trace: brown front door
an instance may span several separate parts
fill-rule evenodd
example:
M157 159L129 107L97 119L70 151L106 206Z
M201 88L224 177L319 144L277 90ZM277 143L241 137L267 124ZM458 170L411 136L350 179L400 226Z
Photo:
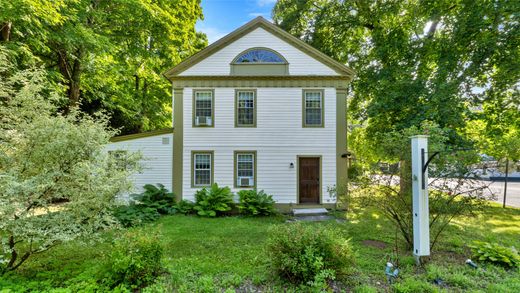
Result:
M320 157L299 157L299 203L320 204Z

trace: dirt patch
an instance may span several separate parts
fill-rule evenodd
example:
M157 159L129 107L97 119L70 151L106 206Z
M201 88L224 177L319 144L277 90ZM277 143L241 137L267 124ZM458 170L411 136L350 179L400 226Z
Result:
M362 243L364 246L368 246L373 247L380 249L384 249L389 245L386 243L381 241L373 240L366 240L362 241Z

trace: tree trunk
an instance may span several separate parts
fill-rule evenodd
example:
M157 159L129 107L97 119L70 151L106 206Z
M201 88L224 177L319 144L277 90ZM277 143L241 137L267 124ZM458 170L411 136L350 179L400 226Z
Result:
M411 169L410 162L405 160L401 160L400 163L400 178L399 187L400 187L399 191L400 195L405 197L409 194L411 193Z
M76 55L72 61L65 50L58 50L58 65L61 73L66 81L66 84L68 88L67 92L67 96L69 100L68 106L64 109L67 114L70 110L70 109L79 105L80 97L80 87L82 67L81 65L83 54L83 50L80 48L76 50Z
M8 21L9 22L6 22L1 24L0 37L0 41L8 42L10 40L12 25L12 23Z

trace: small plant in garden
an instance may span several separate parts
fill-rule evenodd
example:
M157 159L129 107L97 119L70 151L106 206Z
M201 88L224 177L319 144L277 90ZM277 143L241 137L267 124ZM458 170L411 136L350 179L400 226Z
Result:
M150 283L160 274L163 269L161 261L163 254L163 248L160 243L158 235L151 235L147 233L128 232L114 242L113 249L107 261L108 271L108 276L107 281L109 286L113 288L117 286L125 285L133 288L137 288Z
M220 188L217 183L214 183L209 189L205 188L199 190L195 193L195 197L196 201L194 208L197 212L198 215L203 216L214 217L224 212L228 211L232 209L233 201L233 195L229 187L224 187Z
M126 205L117 207L114 211L114 215L119 221L123 227L132 227L140 225L146 223L153 222L159 219L161 215L159 213L156 209L144 206L130 203L130 205Z
M178 213L185 214L190 214L194 212L194 205L196 205L192 202L187 200L181 200L176 204L175 209L176 209Z
M114 215L124 227L130 227L139 225L145 223L156 221L161 215L170 214L176 214L176 209L175 198L173 194L166 189L162 184L157 184L157 187L153 185L148 184L143 187L146 190L140 194L133 194L130 196L132 199L129 205L120 206L114 210Z
M238 208L240 212L247 215L260 216L267 216L275 213L274 205L275 201L272 199L272 195L265 194L263 190L259 191L255 190L242 190L238 192L239 200Z
M149 184L143 186L145 192L138 194L132 194L131 196L133 200L138 202L138 204L157 210L158 213L163 214L175 214L176 211L175 206L175 197L173 193L168 191L161 183L156 186Z
M495 243L491 243L478 241L474 241L472 245L469 245L472 250L474 256L476 260L490 262L499 265L511 268L520 268L520 256L518 252L514 247L508 248Z
M354 264L354 255L350 241L339 229L319 227L300 223L292 223L290 224L277 226L271 229L268 241L267 247L269 258L273 268L276 270L279 276L291 282L296 283L310 285L315 287L321 284L325 286L325 281L333 279L337 276L347 274Z

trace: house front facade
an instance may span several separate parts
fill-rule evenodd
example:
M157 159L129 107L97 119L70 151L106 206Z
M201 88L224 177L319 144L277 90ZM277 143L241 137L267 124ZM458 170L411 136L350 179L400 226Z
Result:
M329 190L344 183L347 175L346 154L346 88L353 75L353 71L344 65L330 58L264 19L260 16L164 73L173 86L173 126L174 130L172 180L173 191L179 199L194 200L195 192L214 183L231 188L233 192L255 188L272 195L279 206L302 205L331 205L335 203L334 195Z

